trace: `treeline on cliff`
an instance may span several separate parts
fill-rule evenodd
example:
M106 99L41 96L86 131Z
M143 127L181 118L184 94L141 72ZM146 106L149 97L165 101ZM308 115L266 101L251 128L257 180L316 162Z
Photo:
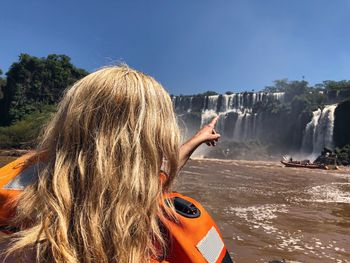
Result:
M312 112L318 109L323 109L328 104L333 104L337 103L338 105L335 111L335 117L333 134L333 138L335 149L338 153L340 160L345 164L350 164L350 81L347 80L337 81L328 80L314 86L310 86L306 81L289 81L285 80L276 80L273 85L265 88L264 91L269 92L284 92L284 103L278 102L274 100L269 100L263 104L261 110L275 114L276 118L271 121L270 125L274 125L276 130L283 129L288 131L285 134L285 141L289 140L295 145L300 145L302 137L303 130L312 117Z
M349 116L350 111L341 105L350 100L350 81L345 80L341 81L332 81L328 80L314 86L309 85L307 81L290 81L286 80L276 80L272 86L265 87L264 92L284 92L284 99L283 103L272 98L264 102L258 103L253 110L256 112L263 112L268 113L270 117L267 122L268 127L274 127L275 134L266 133L266 139L282 141L285 146L290 150L298 151L302 143L304 130L306 126L311 120L314 111L318 109L323 109L328 104L338 104L335 114L336 118L335 130L339 130L340 126L343 131L349 131L350 127L349 118L346 120L344 114ZM333 133L334 141L334 145L340 149L350 142L347 142L338 140L338 132ZM341 121L342 125L337 126ZM346 138L350 139L350 135Z
M33 146L41 128L56 109L56 105L62 96L65 89L81 78L87 75L88 72L73 65L70 58L65 55L50 54L45 58L40 58L26 54L21 54L18 61L12 64L5 76L1 70L0 85L0 148L7 148L13 147L18 148L29 147Z

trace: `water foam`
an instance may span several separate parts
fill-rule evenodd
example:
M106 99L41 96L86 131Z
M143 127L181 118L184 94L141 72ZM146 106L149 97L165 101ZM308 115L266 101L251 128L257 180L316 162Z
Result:
M329 203L345 203L350 204L350 183L332 183L330 184L320 185L312 187L306 191L306 192L312 196L309 200L303 200L306 201L312 202Z
M242 219L246 220L250 225L250 229L261 229L265 232L269 234L277 232L277 228L272 225L272 219L276 219L279 213L287 213L288 211L287 206L283 204L282 205L272 204L268 204L259 206L241 207L231 207L227 209L227 212L233 214Z

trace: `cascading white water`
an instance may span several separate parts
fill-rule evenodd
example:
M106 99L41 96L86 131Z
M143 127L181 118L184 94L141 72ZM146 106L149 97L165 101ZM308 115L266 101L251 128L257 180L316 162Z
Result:
M301 148L301 152L304 153L312 153L313 151L313 146L316 128L317 124L321 114L321 109L317 109L319 110L313 111L313 115L311 121L308 123L307 124L304 131L303 139Z
M226 112L230 110L231 108L232 110L232 105L234 97L235 94L232 94L228 95L226 94L222 96L222 104L220 110L220 112Z
M191 112L192 110L192 105L193 97L190 97L190 104L188 110L187 108L187 112Z
M249 129L250 125L251 125L251 121L253 120L250 113L246 113L244 119L243 134L243 138L240 139L245 140L250 139L252 138L251 133L251 129Z
M237 115L232 129L231 138L237 141L249 140L250 139L255 139L259 133L258 131L261 127L262 123L256 114L253 114L253 108L256 103L265 101L269 96L280 101L284 100L284 92L274 93L269 93L259 92L257 93L237 93L221 95L220 107L218 109L218 104L220 96L218 95L208 96L202 110L201 119L201 124L203 125L209 122L214 116L219 115L221 116L218 127L222 130L225 126L225 120L230 112Z
M283 103L284 101L284 94L286 93L282 92L274 92L276 93L272 93L272 96L276 99Z
M208 96L208 104L205 110L211 110L216 111L217 109L217 103L219 96L220 95L214 95L212 96Z
M304 133L301 150L302 153L310 154L313 156L318 156L321 152L324 147L332 149L334 148L333 140L334 118L334 114L337 104L327 105L323 109L319 109L313 112L313 116L310 122L306 126Z
M243 121L244 114L240 112L238 112L237 121L236 119L235 126L233 128L233 140L240 141L241 139L242 123L242 119Z
M217 116L217 115L216 111L212 110L206 110L202 112L201 119L201 126L202 126L209 123L213 118Z

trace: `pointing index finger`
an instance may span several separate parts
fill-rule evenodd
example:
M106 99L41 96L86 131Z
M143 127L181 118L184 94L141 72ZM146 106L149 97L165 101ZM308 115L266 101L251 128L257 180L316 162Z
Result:
M214 128L219 118L219 115L217 116L210 122L209 126Z

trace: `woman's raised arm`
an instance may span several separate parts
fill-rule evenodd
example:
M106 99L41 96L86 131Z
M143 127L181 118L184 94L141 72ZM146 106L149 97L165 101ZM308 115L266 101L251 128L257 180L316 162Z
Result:
M215 126L220 116L216 116L208 125L206 125L201 129L190 139L186 142L180 147L179 160L179 170L184 166L192 154L202 143L206 143L209 146L215 146L217 141L220 137L220 134L216 133L215 128Z

